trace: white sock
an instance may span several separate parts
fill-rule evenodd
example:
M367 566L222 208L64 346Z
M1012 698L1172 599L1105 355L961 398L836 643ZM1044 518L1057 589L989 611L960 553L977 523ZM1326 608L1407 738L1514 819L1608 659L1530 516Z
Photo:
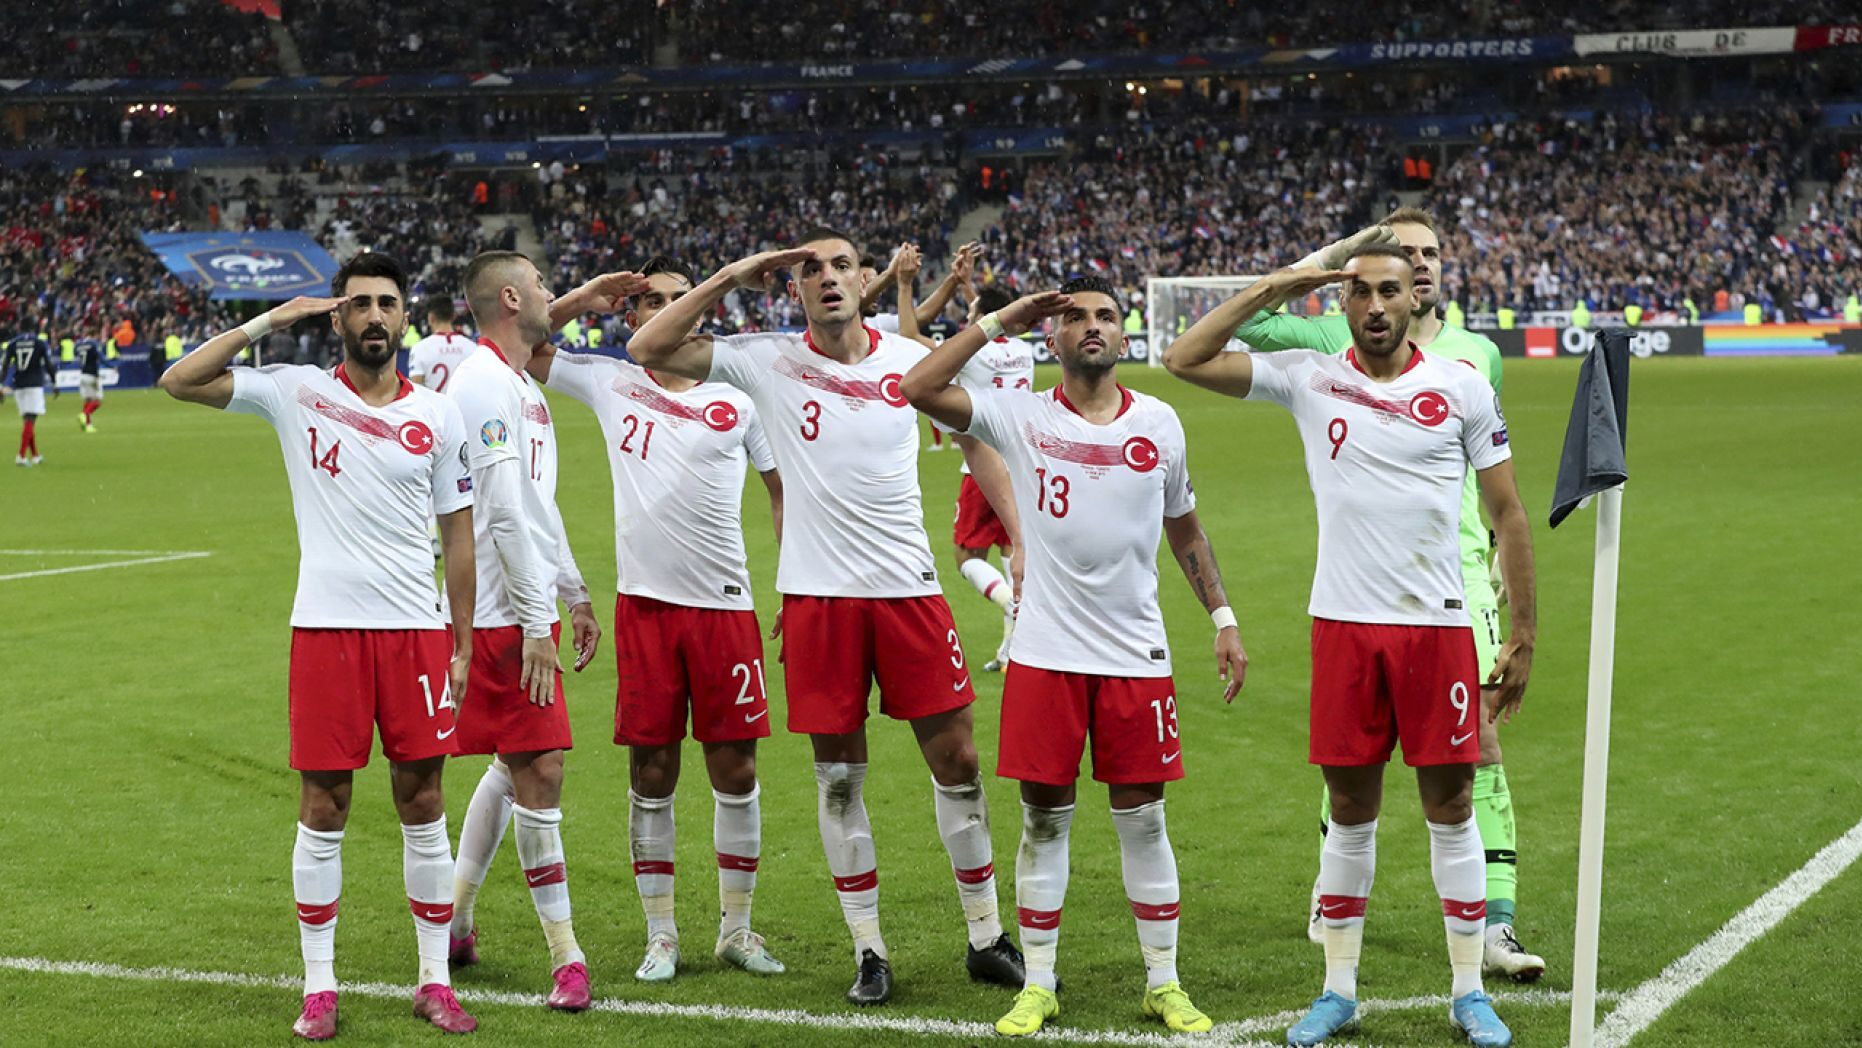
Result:
M474 790L461 826L453 889L454 907L451 934L453 938L465 938L472 931L477 896L510 822L515 791L507 767L494 757Z
M1124 883L1135 920L1150 989L1178 981L1176 962L1180 894L1177 870L1165 823L1164 802L1160 800L1130 809L1112 811L1113 820L1119 839Z
M517 852L550 949L553 969L586 960L574 937L561 831L562 814L560 808L533 810L514 804Z
M845 919L853 940L856 963L868 948L884 959L889 956L879 928L876 853L862 789L868 766L863 763L817 762L815 767L818 789L818 828Z
M964 561L959 572L977 591L997 605L1006 613L1012 601L1012 587L1002 572L998 570L983 557L977 557Z
M1325 837L1320 864L1321 919L1324 931L1326 960L1325 989L1351 1000L1357 1000L1356 979L1360 959L1367 901L1374 879L1377 820L1352 826L1333 821Z
M1431 845L1431 866L1435 887L1442 901L1452 975L1452 996L1457 998L1482 989L1481 970L1484 955L1486 906L1485 855L1475 819L1471 817L1459 824L1428 823Z
M337 990L334 972L334 940L341 890L342 871L340 853L343 831L315 831L299 823L292 855L294 890L299 921L300 947L305 967L305 995Z
M733 795L714 791L714 845L719 867L720 939L749 926L761 847L760 786L754 786L747 795Z
M983 786L980 775L970 783L953 787L940 784L933 778L936 817L939 831L951 860L961 904L965 915L970 945L980 950L995 944L1002 935L993 864L993 849Z
M673 797L645 798L630 790L630 845L634 876L646 920L648 938L664 934L676 938L674 878L674 859L676 847L676 832Z
M419 986L431 984L450 985L448 932L454 909L453 896L454 863L444 814L437 821L420 825L403 825L404 853L404 884L415 924L419 962Z
M1075 807L1041 808L1024 803L1022 834L1018 852L1016 871L1017 912L1026 973L1026 985L1054 990L1060 918L1069 880L1069 833Z

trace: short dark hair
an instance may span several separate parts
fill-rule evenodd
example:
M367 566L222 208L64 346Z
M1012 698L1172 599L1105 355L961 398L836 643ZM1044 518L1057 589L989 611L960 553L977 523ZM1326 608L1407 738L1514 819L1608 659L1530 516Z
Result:
M482 252L472 258L463 275L462 282L468 305L476 316L486 303L474 299L485 295L485 290L477 287L489 270L518 261L531 262L528 256L516 251L495 250ZM478 290L478 297L473 293Z
M395 284L404 304L407 296L409 282L406 270L399 261L386 253L374 251L364 251L353 256L338 269L331 281L332 296L339 297L344 296L349 280L356 277L378 277L391 279Z
M994 284L988 284L978 290L976 299L977 305L982 314L986 314L998 311L1014 302L1014 295L1004 287Z
M690 284L695 286L698 282L692 269L684 262L676 257L664 255L655 255L648 259L639 269L639 274L644 277L648 277L659 274L669 274L682 277ZM638 309L640 295L628 297L625 307L630 310Z
M793 242L792 247L801 247L811 243L826 240L841 240L855 248L855 253L860 254L856 241L852 236L838 229L825 225L817 225L807 229Z
M1070 295L1085 293L1099 293L1111 298L1116 309L1122 314L1124 310L1119 290L1108 280L1097 276L1077 276L1063 283L1059 289L1063 294Z
M861 256L860 265L863 268L871 268L877 270L881 270L885 268L879 262L875 256L869 254Z
M456 303L450 294L431 296L425 302L425 313L429 319L444 322L452 322L456 316Z
M1411 265L1409 257L1405 250L1397 245L1380 243L1370 243L1359 247L1350 255L1348 261L1366 257L1386 257L1395 259L1404 263L1406 267ZM1406 273L1411 272L1407 267Z

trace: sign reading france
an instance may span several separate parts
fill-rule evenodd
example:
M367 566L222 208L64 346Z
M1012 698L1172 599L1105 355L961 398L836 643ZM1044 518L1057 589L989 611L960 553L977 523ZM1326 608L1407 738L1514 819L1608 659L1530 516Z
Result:
M285 300L301 295L328 295L330 279L338 267L334 259L308 235L294 231L238 234L191 233L141 233L141 238L171 272L189 285L209 287L213 299Z

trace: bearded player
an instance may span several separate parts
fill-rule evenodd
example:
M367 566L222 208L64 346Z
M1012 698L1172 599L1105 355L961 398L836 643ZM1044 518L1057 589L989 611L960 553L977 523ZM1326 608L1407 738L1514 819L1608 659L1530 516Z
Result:
M1473 790L1473 806L1486 857L1487 926L1485 931L1484 970L1520 982L1534 982L1544 973L1544 958L1528 953L1516 938L1517 848L1516 822L1495 719L1483 716L1479 723L1480 757ZM1503 387L1502 361L1497 347L1482 335L1445 324L1440 314L1443 256L1432 216L1418 208L1402 208L1388 215L1378 224L1310 256L1295 267L1334 269L1359 243L1395 241L1410 259L1420 311L1411 320L1410 339L1434 357L1462 361L1480 373L1499 396ZM1491 570L1493 539L1481 516L1481 500L1475 476L1470 472L1462 493L1459 535L1461 564L1481 675L1490 674L1501 646L1500 601L1504 594ZM1257 350L1308 348L1333 353L1345 352L1353 341L1344 316L1305 318L1276 311L1283 301L1270 299L1263 310L1245 319L1235 335ZM1322 938L1316 885L1309 911L1309 937L1318 943ZM1481 688L1483 708L1490 712L1498 698L1497 688ZM1329 820L1328 809L1321 816L1322 836Z
M713 955L733 967L764 975L785 971L749 923L761 852L762 824L756 765L757 740L770 735L761 634L753 604L742 530L742 498L747 464L756 470L768 491L777 538L782 528L782 483L754 403L736 387L694 380L606 356L564 353L540 346L527 368L533 377L591 407L600 422L613 479L618 577L614 637L618 676L614 742L630 747L629 833L635 882L646 918L648 946L635 978L653 983L674 978L680 958L674 901L676 837L673 806L688 715L711 783L720 919ZM642 285L627 302L626 323L634 332L694 288L691 270L677 260L657 256L641 268Z
M301 551L289 670L290 762L302 779L292 868L305 977L304 1009L292 1032L311 1041L334 1037L338 1023L334 944L342 880L341 851L355 770L367 764L373 727L379 729L404 842L404 885L414 919L420 968L413 1012L446 1032L465 1033L477 1028L451 991L446 935L453 908L453 868L441 783L444 760L457 749L454 697L462 695L473 654L471 620L475 597L472 486L465 459L466 433L456 405L395 373L396 350L405 327L406 273L391 257L373 252L356 255L332 277L333 299L298 298L208 341L166 369L158 385L174 398L261 417L277 431L292 494ZM238 353L300 320L326 314L345 345L344 361L329 371L309 366L227 367ZM427 524L435 515L442 531L451 636L433 588Z
M523 371L533 348L552 331L552 296L528 257L496 250L475 256L464 275L465 294L481 336L481 348L461 362L447 385L471 436L467 444L479 502L477 521L479 597L474 619L476 637L469 692L460 712L459 753L495 755L475 791L462 826L457 896L450 951L456 965L477 961L473 906L508 820L515 825L516 849L550 953L553 988L546 1002L554 1010L581 1011L592 1003L586 959L574 934L561 829L564 753L573 743L556 654L561 632L557 601L570 608L577 672L593 659L600 634L586 587L574 562L555 501L558 462L552 417L543 396Z
M1164 783L1184 777L1176 694L1158 596L1156 551L1163 536L1215 624L1217 664L1231 702L1241 685L1247 661L1210 545L1195 512L1182 424L1167 403L1120 386L1115 367L1125 348L1118 291L1102 278L1082 278L981 316L907 373L904 388L913 405L944 425L984 441L1005 459L1020 513L1028 568L1003 696L999 774L1020 781L1024 820L1015 881L1027 978L1013 1008L995 1026L1003 1035L1031 1035L1058 1014L1056 963L1058 931L1069 875L1069 839L1081 756L1090 737L1095 778L1107 784L1128 901L1134 913L1147 979L1142 1009L1177 1032L1207 1032L1212 1020L1192 1004L1177 978L1176 955L1180 887L1164 816ZM1047 341L1062 367L1061 384L1048 392L951 384L991 339L1021 335L1048 316L1059 318Z
M1000 926L987 810L972 730L973 688L961 643L940 588L923 525L916 418L898 387L904 373L927 353L922 345L861 323L859 256L849 236L821 228L805 234L794 249L751 256L725 267L643 325L629 347L642 366L696 380L728 383L748 393L762 418L785 483L785 521L778 573L789 730L811 736L816 761L818 823L859 968L847 998L862 1006L889 1000L893 981L888 949L880 931L876 853L863 790L868 768L866 722L872 685L877 680L882 714L909 722L932 775L936 814L968 926L966 965L971 977L1017 987L1023 982L1022 958ZM778 272L794 267L789 291L801 304L809 322L803 334L693 335L694 326L733 288L768 289Z
M1278 271L1212 311L1169 347L1164 360L1174 375L1225 394L1281 404L1295 415L1319 517L1318 555L1310 611L1314 619L1310 759L1324 770L1333 815L1320 863L1321 914L1326 948L1326 989L1287 1037L1293 1045L1318 1045L1355 1021L1357 976L1385 766L1400 739L1405 762L1414 767L1430 836L1433 879L1442 903L1452 975L1450 1022L1479 1047L1496 1048L1512 1042L1481 986L1486 906L1483 850L1471 807L1479 720L1512 715L1524 695L1536 631L1530 531L1514 482L1508 437L1498 398L1484 378L1459 362L1426 355L1407 338L1417 304L1412 259L1395 245L1371 244L1356 248L1344 272L1300 269ZM1499 538L1505 574L1513 586L1510 635L1486 681L1497 690L1492 708L1481 710L1476 656L1455 528L1465 476L1472 470ZM1236 326L1270 302L1341 280L1352 343L1348 352L1223 353Z

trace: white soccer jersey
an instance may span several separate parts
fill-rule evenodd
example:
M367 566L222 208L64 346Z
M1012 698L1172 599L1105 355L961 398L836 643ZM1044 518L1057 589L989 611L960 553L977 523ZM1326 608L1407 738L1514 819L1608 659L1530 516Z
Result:
M901 322L899 314L895 313L878 314L866 319L866 326L886 334L900 334Z
M763 473L776 467L754 405L743 391L718 383L703 383L681 392L668 391L645 367L606 356L558 353L551 366L548 385L594 408L604 436L613 480L618 592L690 607L738 610L753 609L741 520L741 506L747 462Z
M232 369L234 392L227 410L256 415L271 423L278 435L292 494L300 551L298 586L290 623L293 627L356 629L434 629L447 623L435 582L428 520L473 505L461 414L451 401L402 379L397 399L380 408L369 405L354 391L340 365L329 372L313 366L275 365Z
M749 394L758 411L785 483L785 517L777 587L785 595L878 598L929 596L941 593L923 521L917 466L919 428L899 385L905 372L929 352L915 341L866 328L872 352L857 364L843 364L817 352L804 334L768 333L714 338L711 380L731 384Z
M991 389L1033 390L1034 360L1028 343L1020 339L1011 339L1005 336L992 341L968 361L957 376L956 384L973 392ZM959 471L967 475L972 471L964 460ZM933 420L932 425L943 432L952 432Z
M459 364L448 383L448 395L458 405L467 435L466 443L471 469L479 472L503 460L516 460L524 476L522 511L524 532L541 572L552 623L560 620L555 605L570 562L559 541L561 526L555 503L558 465L556 440L548 406L536 384L511 368L501 351L486 340ZM488 528L488 514L474 514L477 567L477 603L473 625L480 629L519 624L520 620L508 590L509 583Z
M1008 390L971 391L972 423L968 432L1002 454L1011 476L1027 555L1021 602L1010 650L1013 662L1040 669L1123 677L1164 677L1172 669L1158 598L1157 554L1164 519L1183 516L1195 509L1183 429L1174 410L1157 398L1122 390L1125 402L1115 420L1099 426L1079 415L1058 387L1042 393Z
M1458 542L1462 487L1467 469L1484 470L1510 458L1507 429L1495 391L1477 371L1460 362L1416 352L1409 367L1391 382L1375 382L1359 368L1354 351L1336 355L1303 350L1253 354L1252 399L1274 401L1293 412L1302 441L1318 515L1318 553L1309 613L1315 617L1363 623L1469 626Z
M456 331L427 336L416 343L409 353L408 371L410 375L418 375L422 384L437 392L446 392L451 375L461 361L479 348L478 342L466 335Z

